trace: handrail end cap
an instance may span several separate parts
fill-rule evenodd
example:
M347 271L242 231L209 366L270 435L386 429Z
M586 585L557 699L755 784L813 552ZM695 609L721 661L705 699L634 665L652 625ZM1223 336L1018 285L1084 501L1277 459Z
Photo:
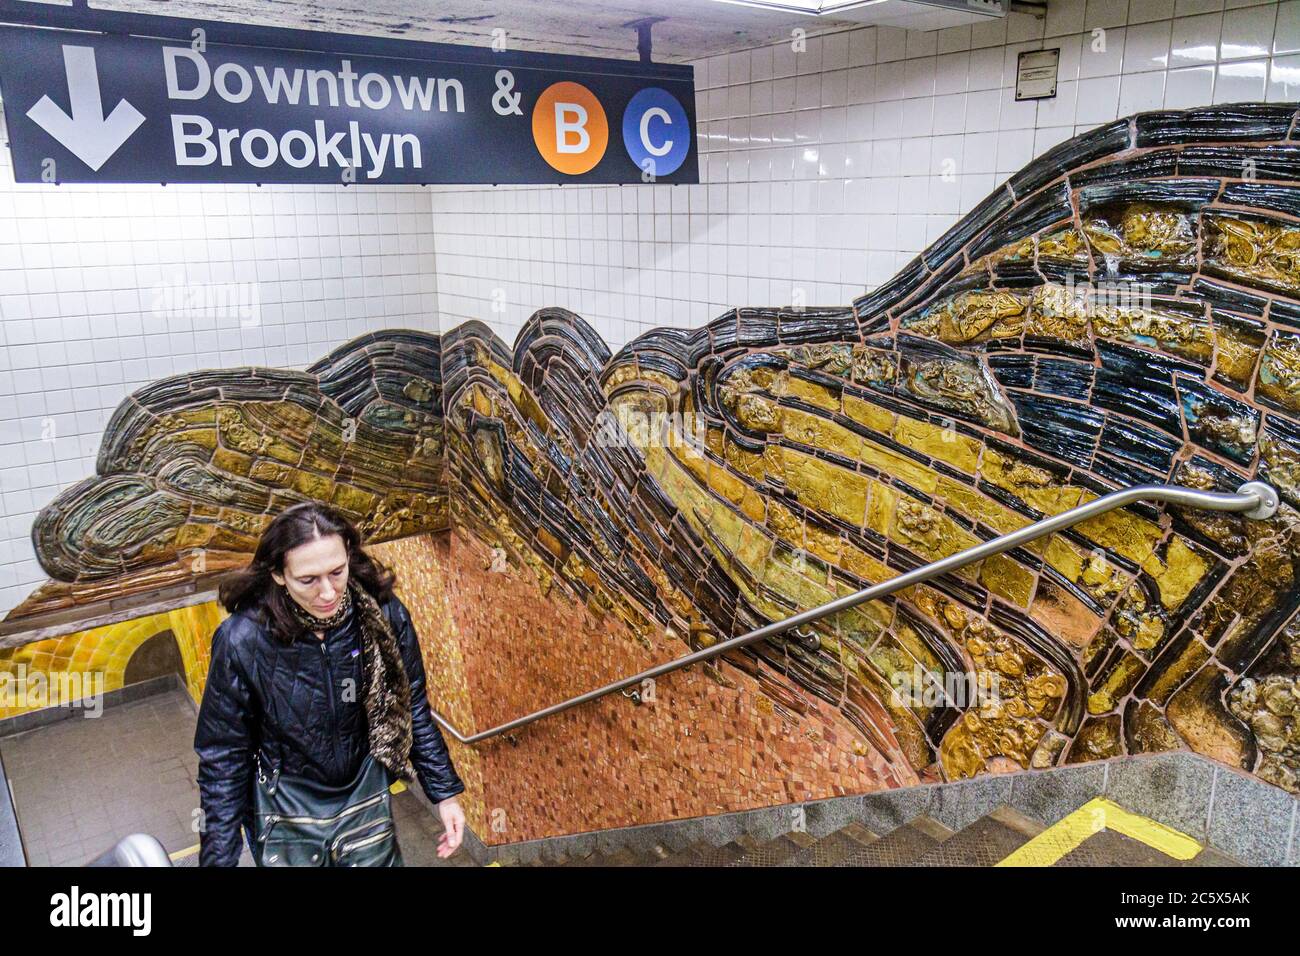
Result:
M1277 512L1280 502L1277 491L1267 483L1259 481L1249 481L1237 488L1237 494L1251 494L1257 497L1258 503L1254 508L1241 512L1244 516L1252 519L1261 520L1273 517Z

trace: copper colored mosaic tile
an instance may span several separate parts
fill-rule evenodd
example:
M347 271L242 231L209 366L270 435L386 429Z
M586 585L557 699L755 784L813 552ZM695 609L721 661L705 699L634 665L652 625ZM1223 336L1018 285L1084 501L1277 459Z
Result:
M617 694L518 731L518 746L498 738L471 749L451 742L453 759L467 782L469 825L489 842L508 842L861 792L917 782L906 764L889 765L880 754L855 752L856 733L828 705L809 702L806 716L778 712L750 676L723 663L720 682L698 670L677 673L658 682L654 700L637 705ZM492 572L490 551L471 538L457 534L449 541L431 536L388 543L373 550L399 574L399 592L410 609L424 648L432 705L465 732L478 731L685 652L684 645L661 636L646 649L619 620L594 618L585 607L556 592L542 599L527 567ZM473 694L455 690L462 674ZM449 615L444 593L458 599Z

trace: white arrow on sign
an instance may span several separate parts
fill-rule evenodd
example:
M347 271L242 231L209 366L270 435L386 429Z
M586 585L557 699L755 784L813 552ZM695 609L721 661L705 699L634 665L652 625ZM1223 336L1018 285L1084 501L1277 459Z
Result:
M119 102L111 114L105 119L94 48L83 46L63 46L63 54L68 85L71 116L66 113L47 94L28 111L27 115L93 170L98 171L146 119L139 111L124 99Z

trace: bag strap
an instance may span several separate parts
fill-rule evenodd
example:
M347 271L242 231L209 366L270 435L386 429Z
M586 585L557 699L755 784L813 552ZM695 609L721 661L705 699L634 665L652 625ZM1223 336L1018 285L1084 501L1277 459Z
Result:
M274 767L269 778L266 774L262 756L262 749L259 743L254 755L254 759L256 775L258 782L265 785L269 784L268 791L273 794L277 787L280 774L280 767Z

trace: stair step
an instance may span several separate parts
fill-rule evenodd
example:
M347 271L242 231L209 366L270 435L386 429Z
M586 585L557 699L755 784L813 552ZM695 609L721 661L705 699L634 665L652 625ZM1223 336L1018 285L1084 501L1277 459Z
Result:
M851 853L877 839L877 835L861 823L853 822L820 839L811 846L801 850L779 865L783 867L820 867L836 865Z
M747 834L743 834L726 844L716 847L710 847L698 854L689 866L710 867L727 866L758 846L758 841L753 837Z
M1045 829L1044 825L1007 806L996 809L932 848L911 862L910 866L962 866L989 867L993 866Z
M1241 867L1245 864L1223 852L1207 846L1195 857L1190 860L1182 862L1181 866L1190 867Z
M536 865L560 865L584 867L628 866L644 864L644 857L638 855L636 851L626 848L620 848L615 851L607 853L595 853L584 859L578 859L562 864L543 862Z
M538 865L577 867L600 865L599 861L604 855L593 849L585 856L578 855L566 856L562 861L548 862L542 862L540 860Z
M803 831L793 831L781 835L756 847L736 860L725 865L733 867L775 867L801 850L813 846L818 839Z
M952 836L953 831L932 818L920 816L861 848L852 852L836 865L843 867L871 867L904 866Z
M1049 828L1008 806L999 807L956 833L930 816L920 816L880 837L860 822L852 822L819 839L801 831L792 831L766 841L745 833L719 846L701 840L676 851L658 843L647 848L624 847L577 857L542 858L508 865L531 867L566 866L627 867L631 866L778 867L994 866ZM1246 864L1218 850L1206 846L1190 860L1180 860L1114 829L1103 829L1090 835L1052 865L1066 867L1238 867ZM1195 844L1185 841L1188 853L1195 850Z
M700 841L689 845L680 851L652 865L664 867L679 867L693 865L698 856L708 850L712 849L712 845L704 841Z
M606 856L602 865L607 866L630 866L637 865L643 858L637 851L630 848L621 848L615 852Z
M1103 829L1093 834L1053 864L1057 867L1167 867L1182 866L1183 862L1139 841L1113 830Z
M672 857L676 853L668 847L661 844L656 844L640 855L641 861L639 865L650 866L656 865Z
M645 849L629 847L620 848L616 851L601 854L593 853L585 858L576 857L558 864L568 866L654 866L673 856L673 852L659 843Z

